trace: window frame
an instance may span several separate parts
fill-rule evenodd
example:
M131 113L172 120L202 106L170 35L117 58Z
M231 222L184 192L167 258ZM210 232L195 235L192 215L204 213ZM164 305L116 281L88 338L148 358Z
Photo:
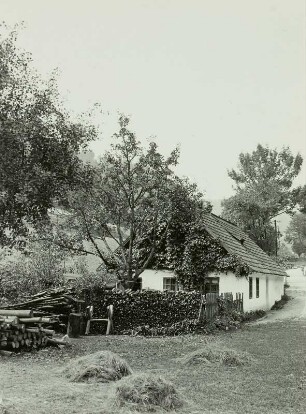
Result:
M260 290L260 285L259 278L256 278L256 298L259 298Z
M252 299L253 297L253 277L249 277L249 299Z
M169 290L170 291L177 291L177 279L173 277L163 277L163 291Z
M204 290L205 294L208 293L215 293L219 295L220 289L220 278L218 277L207 277L204 282ZM214 289L211 288L213 287Z

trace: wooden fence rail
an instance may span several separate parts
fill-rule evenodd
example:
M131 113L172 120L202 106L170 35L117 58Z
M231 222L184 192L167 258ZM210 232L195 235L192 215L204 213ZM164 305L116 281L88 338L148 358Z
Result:
M230 292L220 294L214 293L208 293L202 296L198 317L199 320L205 318L208 320L213 320L217 316L219 308L218 305L218 299L222 299L227 313L233 310L242 313L243 311L243 293L236 293L236 297L234 300L233 294Z

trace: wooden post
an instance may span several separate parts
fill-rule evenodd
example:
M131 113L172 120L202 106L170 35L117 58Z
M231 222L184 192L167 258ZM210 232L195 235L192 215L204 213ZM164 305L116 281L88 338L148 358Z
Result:
M201 299L200 304L198 316L198 321L201 321L203 318L203 306L205 302L205 295L201 295Z
M69 314L67 330L67 335L72 338L76 338L80 336L81 324L81 319L82 315L80 314L75 313L71 313Z

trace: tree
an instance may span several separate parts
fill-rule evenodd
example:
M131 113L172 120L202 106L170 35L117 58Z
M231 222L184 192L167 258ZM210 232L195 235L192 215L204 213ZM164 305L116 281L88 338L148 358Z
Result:
M176 148L167 159L159 153L156 143L151 142L145 151L137 140L135 134L128 129L129 119L122 115L119 119L119 132L114 135L114 142L101 159L97 167L92 166L93 178L93 184L76 192L70 193L68 211L59 219L54 239L57 244L72 251L98 256L107 269L116 271L120 278L131 286L142 272L148 265L154 254L157 242L163 229L160 223L166 223L170 213L168 191L174 178L173 168L177 163L179 154ZM149 248L145 257L140 257L137 253L137 248L145 236L149 244ZM84 246L84 240L89 242L90 248Z
M238 171L232 170L227 173L235 181L235 190L236 194L228 199L222 201L222 205L223 209L222 216L227 219L234 222L246 231L254 241L260 245L267 252L272 254L275 250L275 241L276 235L271 220L282 213L288 213L292 212L298 201L301 193L301 188L292 189L293 181L300 171L303 160L300 154L293 156L288 147L280 151L274 150L258 145L255 151L250 154L240 154L239 158Z
M299 211L302 213L306 214L306 185L304 185L304 186L298 189L297 192L298 205L297 206Z
M292 249L299 257L303 254L306 254L306 214L302 213L296 213L293 217L286 231L286 241L292 245Z
M8 244L13 245L18 237L27 233L27 224L34 225L41 220L46 220L48 210L53 204L54 199L64 199L67 189L78 187L80 169L82 164L77 155L78 151L97 135L95 129L83 122L73 122L61 104L57 90L55 76L51 77L47 82L42 81L31 67L31 56L16 47L17 30L0 35L0 245Z
M12 302L10 301L22 300L30 295L35 294L43 290L63 285L65 268L64 263L65 253L55 245L41 241L29 241L27 245L27 249L23 251L7 248L7 247L0 249L0 297L4 301Z

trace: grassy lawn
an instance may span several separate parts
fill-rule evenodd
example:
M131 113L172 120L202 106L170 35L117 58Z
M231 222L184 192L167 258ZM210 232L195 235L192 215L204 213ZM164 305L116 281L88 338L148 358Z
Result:
M63 350L51 349L42 350L34 354L26 354L7 359L0 359L0 401L2 396L6 406L12 406L22 414L45 413L53 414L62 413L102 413L109 414L118 412L118 408L113 406L114 385L84 384L69 383L60 373L61 367L71 358L100 350L110 350L125 358L135 372L147 372L159 374L172 381L186 401L185 406L177 412L187 413L305 413L306 369L305 357L306 343L306 320L299 320L247 327L231 333L223 333L209 337L201 336L191 336L168 338L117 337L93 336L74 340L72 348ZM184 364L176 360L192 352L205 347L208 343L247 353L254 359L242 366L231 366L203 362ZM128 412L125 408L122 413Z

